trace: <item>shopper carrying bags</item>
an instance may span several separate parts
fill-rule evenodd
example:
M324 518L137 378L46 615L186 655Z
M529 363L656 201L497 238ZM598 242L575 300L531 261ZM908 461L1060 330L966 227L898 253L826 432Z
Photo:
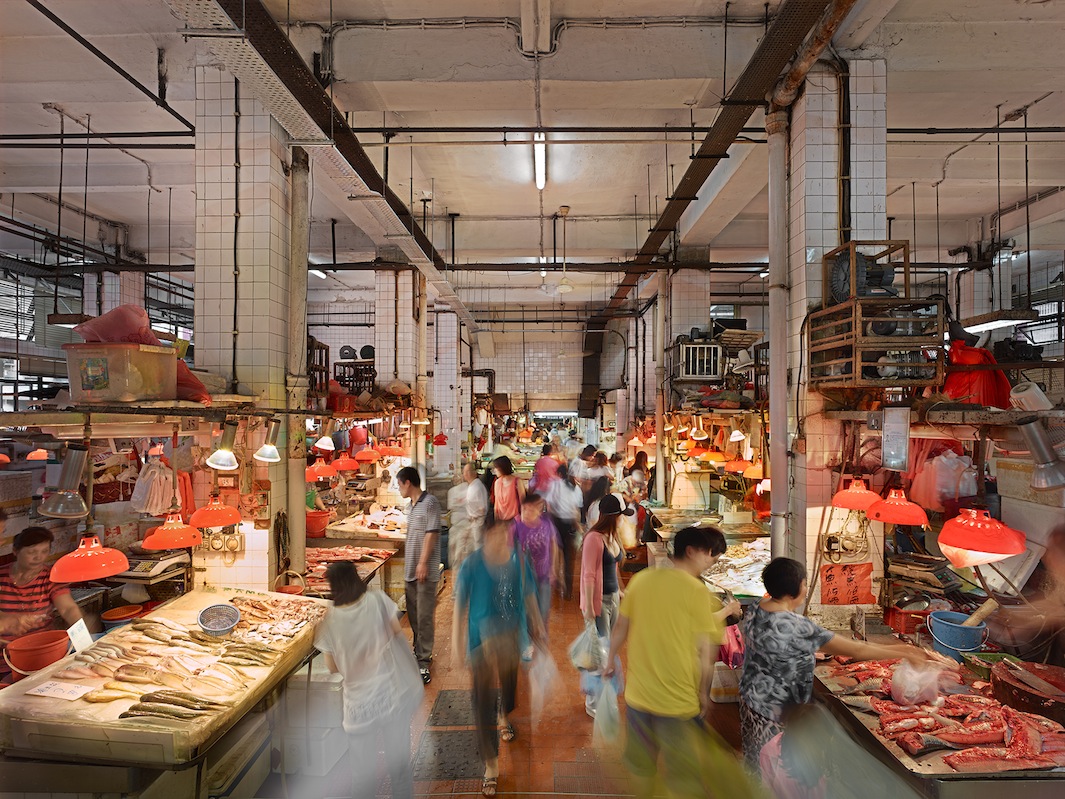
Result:
M512 462L508 457L497 457L491 463L491 469L496 478L493 484L492 495L496 521L510 521L516 518L520 513L521 502L525 494L525 490L520 480L514 473Z
M348 734L354 799L373 799L378 793L376 774L377 752L383 748L394 799L408 799L413 796L413 781L410 757L410 724L424 692L415 661L400 630L397 605L381 591L368 591L351 561L338 561L327 565L326 575L333 598L333 604L317 631L315 645L322 653L328 670L343 677L344 730Z
M411 501L408 517L405 557L405 593L406 609L413 634L413 646L423 683L429 684L435 636L435 613L441 554L440 536L441 510L436 498L422 489L420 475L414 467L404 467L396 474L401 496Z
M535 589L540 615L546 630L554 586L558 584L562 566L562 561L558 533L550 518L544 511L544 501L538 493L527 493L522 503L520 516L514 521L513 532L514 545L532 568L536 583ZM526 635L523 639L523 660L532 660L532 646Z
M576 554L578 550L583 499L583 493L569 473L568 467L561 465L557 469L558 479L552 483L546 498L548 510L558 532L563 552L563 571L561 581L561 591L563 599L567 600L571 599Z
M535 645L546 646L545 634L535 597L536 584L533 572L526 560L509 541L509 523L497 523L485 531L484 546L468 557L459 572L456 583L452 638L452 651L458 668L470 667L472 681L472 701L480 755L485 766L482 794L493 797L497 791L499 740L512 741L517 733L509 717L516 707L517 678L520 660L520 635L527 628Z

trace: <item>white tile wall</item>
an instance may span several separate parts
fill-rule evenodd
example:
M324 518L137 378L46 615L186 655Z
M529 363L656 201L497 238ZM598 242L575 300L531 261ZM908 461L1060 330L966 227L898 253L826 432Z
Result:
M416 379L417 327L414 316L416 310L412 270L396 274L392 271L375 273L375 343L378 379L384 385L395 377L406 382L413 387ZM398 284L398 304L396 289Z
M887 239L886 200L886 64L883 59L858 59L849 62L850 77L849 81L851 125L853 133L851 140L851 215L852 239ZM938 256L925 260L940 260ZM917 260L912 252L911 257Z
M430 315L433 325L428 335L429 367L433 373L431 383L431 404L441 413L435 420L437 432L442 432L449 438L446 446L436 447L433 460L433 471L440 473L457 470L460 466L461 443L467 415L463 411L463 395L469 383L460 379L459 322L457 315L450 312L441 312Z

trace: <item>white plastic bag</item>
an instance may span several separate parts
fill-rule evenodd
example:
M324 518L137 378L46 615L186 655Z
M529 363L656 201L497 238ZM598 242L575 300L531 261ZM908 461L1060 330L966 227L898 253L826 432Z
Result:
M585 629L571 644L568 650L568 655L572 664L577 668L588 671L594 671L600 669L605 659L605 654L593 621L586 621Z
M534 654L533 660L529 670L529 677L531 700L531 716L534 723L538 721L542 713L544 705L556 690L559 682L559 671L556 663L549 652L537 648Z
M891 680L891 698L899 705L908 706L935 703L939 696L939 689L942 666L931 664L913 665L904 660L895 668Z
M620 740L621 726L617 692L612 679L602 680L602 687L596 702L596 712L593 727L593 744L600 746L616 744Z

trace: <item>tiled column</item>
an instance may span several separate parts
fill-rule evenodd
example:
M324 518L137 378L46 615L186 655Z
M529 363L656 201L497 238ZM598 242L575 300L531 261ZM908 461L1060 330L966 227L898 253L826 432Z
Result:
M792 106L790 135L789 272L790 295L788 321L790 336L789 363L792 379L789 413L795 414L796 402L803 419L789 418L792 458L788 554L814 568L822 532L840 528L845 518L836 513L828 526L836 468L841 464L842 426L819 415L825 404L822 395L807 390L806 336L803 324L808 312L822 303L822 255L842 243L839 227L839 98L837 74L817 67L808 75L804 93ZM849 83L851 127L850 163L851 175L851 239L886 239L886 80L883 60L851 61ZM874 579L882 575L882 564L874 558ZM795 386L801 364L804 383ZM819 605L819 594L815 593L812 604Z
M414 318L415 306L414 283L415 273L411 270L401 272L383 271L375 273L375 343L377 379L381 385L386 385L394 379L399 379L414 388L416 380L416 370L417 326Z
M287 136L278 123L228 74L212 67L196 67L196 180L195 365L229 378L240 393L255 396L262 407L283 408L286 402L287 321L290 305L288 286L289 233L289 193ZM197 554L197 564L208 568L203 577L210 583L259 589L268 588L273 574L270 531L253 529L251 521L243 524L246 548L230 565L223 564L219 556ZM286 463L263 466L250 457L263 440L263 426L253 424L238 437L239 457L254 479L271 481L269 519L286 506Z
M435 360L432 364L432 385L431 404L439 413L434 417L436 433L442 433L447 436L448 442L445 446L435 446L431 472L458 474L461 444L463 436L462 389L459 362L459 322L456 314L449 312L440 312L433 316L435 326L429 337L431 345L435 344Z

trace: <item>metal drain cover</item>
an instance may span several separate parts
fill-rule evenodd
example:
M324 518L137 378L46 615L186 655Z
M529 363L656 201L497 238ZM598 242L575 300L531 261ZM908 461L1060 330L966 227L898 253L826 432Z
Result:
M475 730L452 731L437 731L427 730L422 734L414 761L414 781L476 779L484 774L484 767L480 759L477 743L477 734Z

